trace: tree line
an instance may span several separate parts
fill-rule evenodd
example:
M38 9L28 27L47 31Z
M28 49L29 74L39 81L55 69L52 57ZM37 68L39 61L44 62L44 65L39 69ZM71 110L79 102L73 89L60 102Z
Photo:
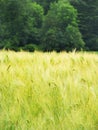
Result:
M54 51L52 50L61 51L65 50L68 51L72 51L73 49L82 50L80 49L97 51L98 49L98 7L98 0L45 0L12 0L14 1L6 0L0 0L0 49L4 48L7 49L12 49L17 51L21 49L29 51L39 50L48 51Z

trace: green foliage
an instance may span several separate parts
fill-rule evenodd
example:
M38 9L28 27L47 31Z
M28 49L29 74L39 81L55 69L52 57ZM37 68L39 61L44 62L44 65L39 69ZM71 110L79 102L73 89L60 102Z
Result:
M0 36L1 38L2 36L1 41L5 40L5 37L7 41L11 40L13 43L13 45L18 46L23 46L28 43L31 42L37 43L39 42L38 38L39 38L40 29L42 24L43 18L43 8L39 5L28 0L23 1L17 0L15 1L7 1L8 4L6 4L6 1L3 1L2 7L1 11L2 11L3 16L1 20L2 32ZM3 23L6 27L4 31L3 27ZM6 33L7 31L9 33ZM2 34L4 34L5 32L5 35ZM16 42L17 41L19 42Z
M28 38L28 39L29 44L31 42L37 44L41 43L40 42L40 30L42 26L43 20L43 16L44 12L43 9L39 4L35 3L30 3L28 6L29 10L28 8L28 33L29 31Z
M84 0L32 0L4 0L0 0L0 49L4 48L9 49L14 48L18 48L22 47L22 48L30 43L40 47L44 50L50 51L54 50L58 51L67 50L67 51L72 50L75 48L78 50L82 49L80 48L91 50L98 50L98 19L98 0L90 0L92 1ZM86 43L84 48L84 42Z
M44 44L45 50L51 51L52 50L58 50L56 51L65 50L71 50L75 48L78 49L82 48L84 46L84 42L83 41L80 33L78 28L77 19L77 12L68 2L60 1L57 3L51 4L51 7L48 13L45 18L43 25L42 36L43 34L42 43Z
M32 52L36 50L38 51L39 50L39 46L35 44L26 44L25 46L21 48L23 50Z
M81 37L81 33L80 33L78 28L74 27L75 26L68 25L68 27L66 29L66 37L68 45L67 44L68 49L66 50L69 50L75 48L78 50L80 50L84 48L84 43Z
M48 14L47 13L50 8L51 3L59 1L57 0L31 0L35 2L36 2L41 5L44 9L44 14Z
M90 49L88 50L98 50L98 30L97 32L98 28L98 0L90 0L92 1L86 0L78 0L80 1L74 0L75 1L71 0L70 0L72 5L74 5L74 6L78 11L79 15L78 16L79 22L80 20L79 25L79 27L81 32L83 36L83 38L86 44L86 47Z

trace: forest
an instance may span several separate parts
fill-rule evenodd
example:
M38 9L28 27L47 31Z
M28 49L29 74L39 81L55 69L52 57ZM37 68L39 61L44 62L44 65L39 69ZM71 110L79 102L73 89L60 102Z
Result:
M37 50L48 51L52 51L54 50L58 52L63 51L71 51L75 49L78 50L94 51L98 51L98 0L0 0L0 49L8 49L17 51L21 50L32 51Z

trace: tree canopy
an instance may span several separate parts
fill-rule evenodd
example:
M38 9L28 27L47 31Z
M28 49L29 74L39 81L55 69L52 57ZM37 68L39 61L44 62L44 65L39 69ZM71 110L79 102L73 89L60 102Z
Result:
M84 46L84 41L83 43L82 37L79 31L77 21L77 10L72 7L68 2L59 1L59 2L51 4L50 10L48 12L43 23L43 29L42 33L43 33L42 43L44 43L43 48L44 46L45 50L49 50L48 51L52 50L56 50L58 51L63 50L67 50L67 51L71 50L75 48L80 49Z
M78 10L78 16L79 24L79 28L83 36L83 40L84 40L86 44L86 48L88 48L90 50L98 50L98 0L81 0L77 1L77 0L72 1L74 0L70 0L71 4Z
M59 51L65 50L70 51L74 49L75 48L78 50L83 49L81 48L88 50L98 50L98 18L98 1L96 0L77 0L45 0L17 0L13 1L7 0L1 0L0 3L0 48L11 49L18 50L23 49L27 50L32 51L35 49L40 49L46 51L50 51L54 50Z

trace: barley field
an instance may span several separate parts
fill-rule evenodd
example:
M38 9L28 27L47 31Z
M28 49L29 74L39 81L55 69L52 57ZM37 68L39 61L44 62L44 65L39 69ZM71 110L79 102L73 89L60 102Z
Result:
M63 52L59 53L54 52L48 53L36 52L32 53L26 52L18 52L18 53L11 51L0 51L0 130L98 130L98 54L84 53L83 52L79 53L74 52L70 53Z

